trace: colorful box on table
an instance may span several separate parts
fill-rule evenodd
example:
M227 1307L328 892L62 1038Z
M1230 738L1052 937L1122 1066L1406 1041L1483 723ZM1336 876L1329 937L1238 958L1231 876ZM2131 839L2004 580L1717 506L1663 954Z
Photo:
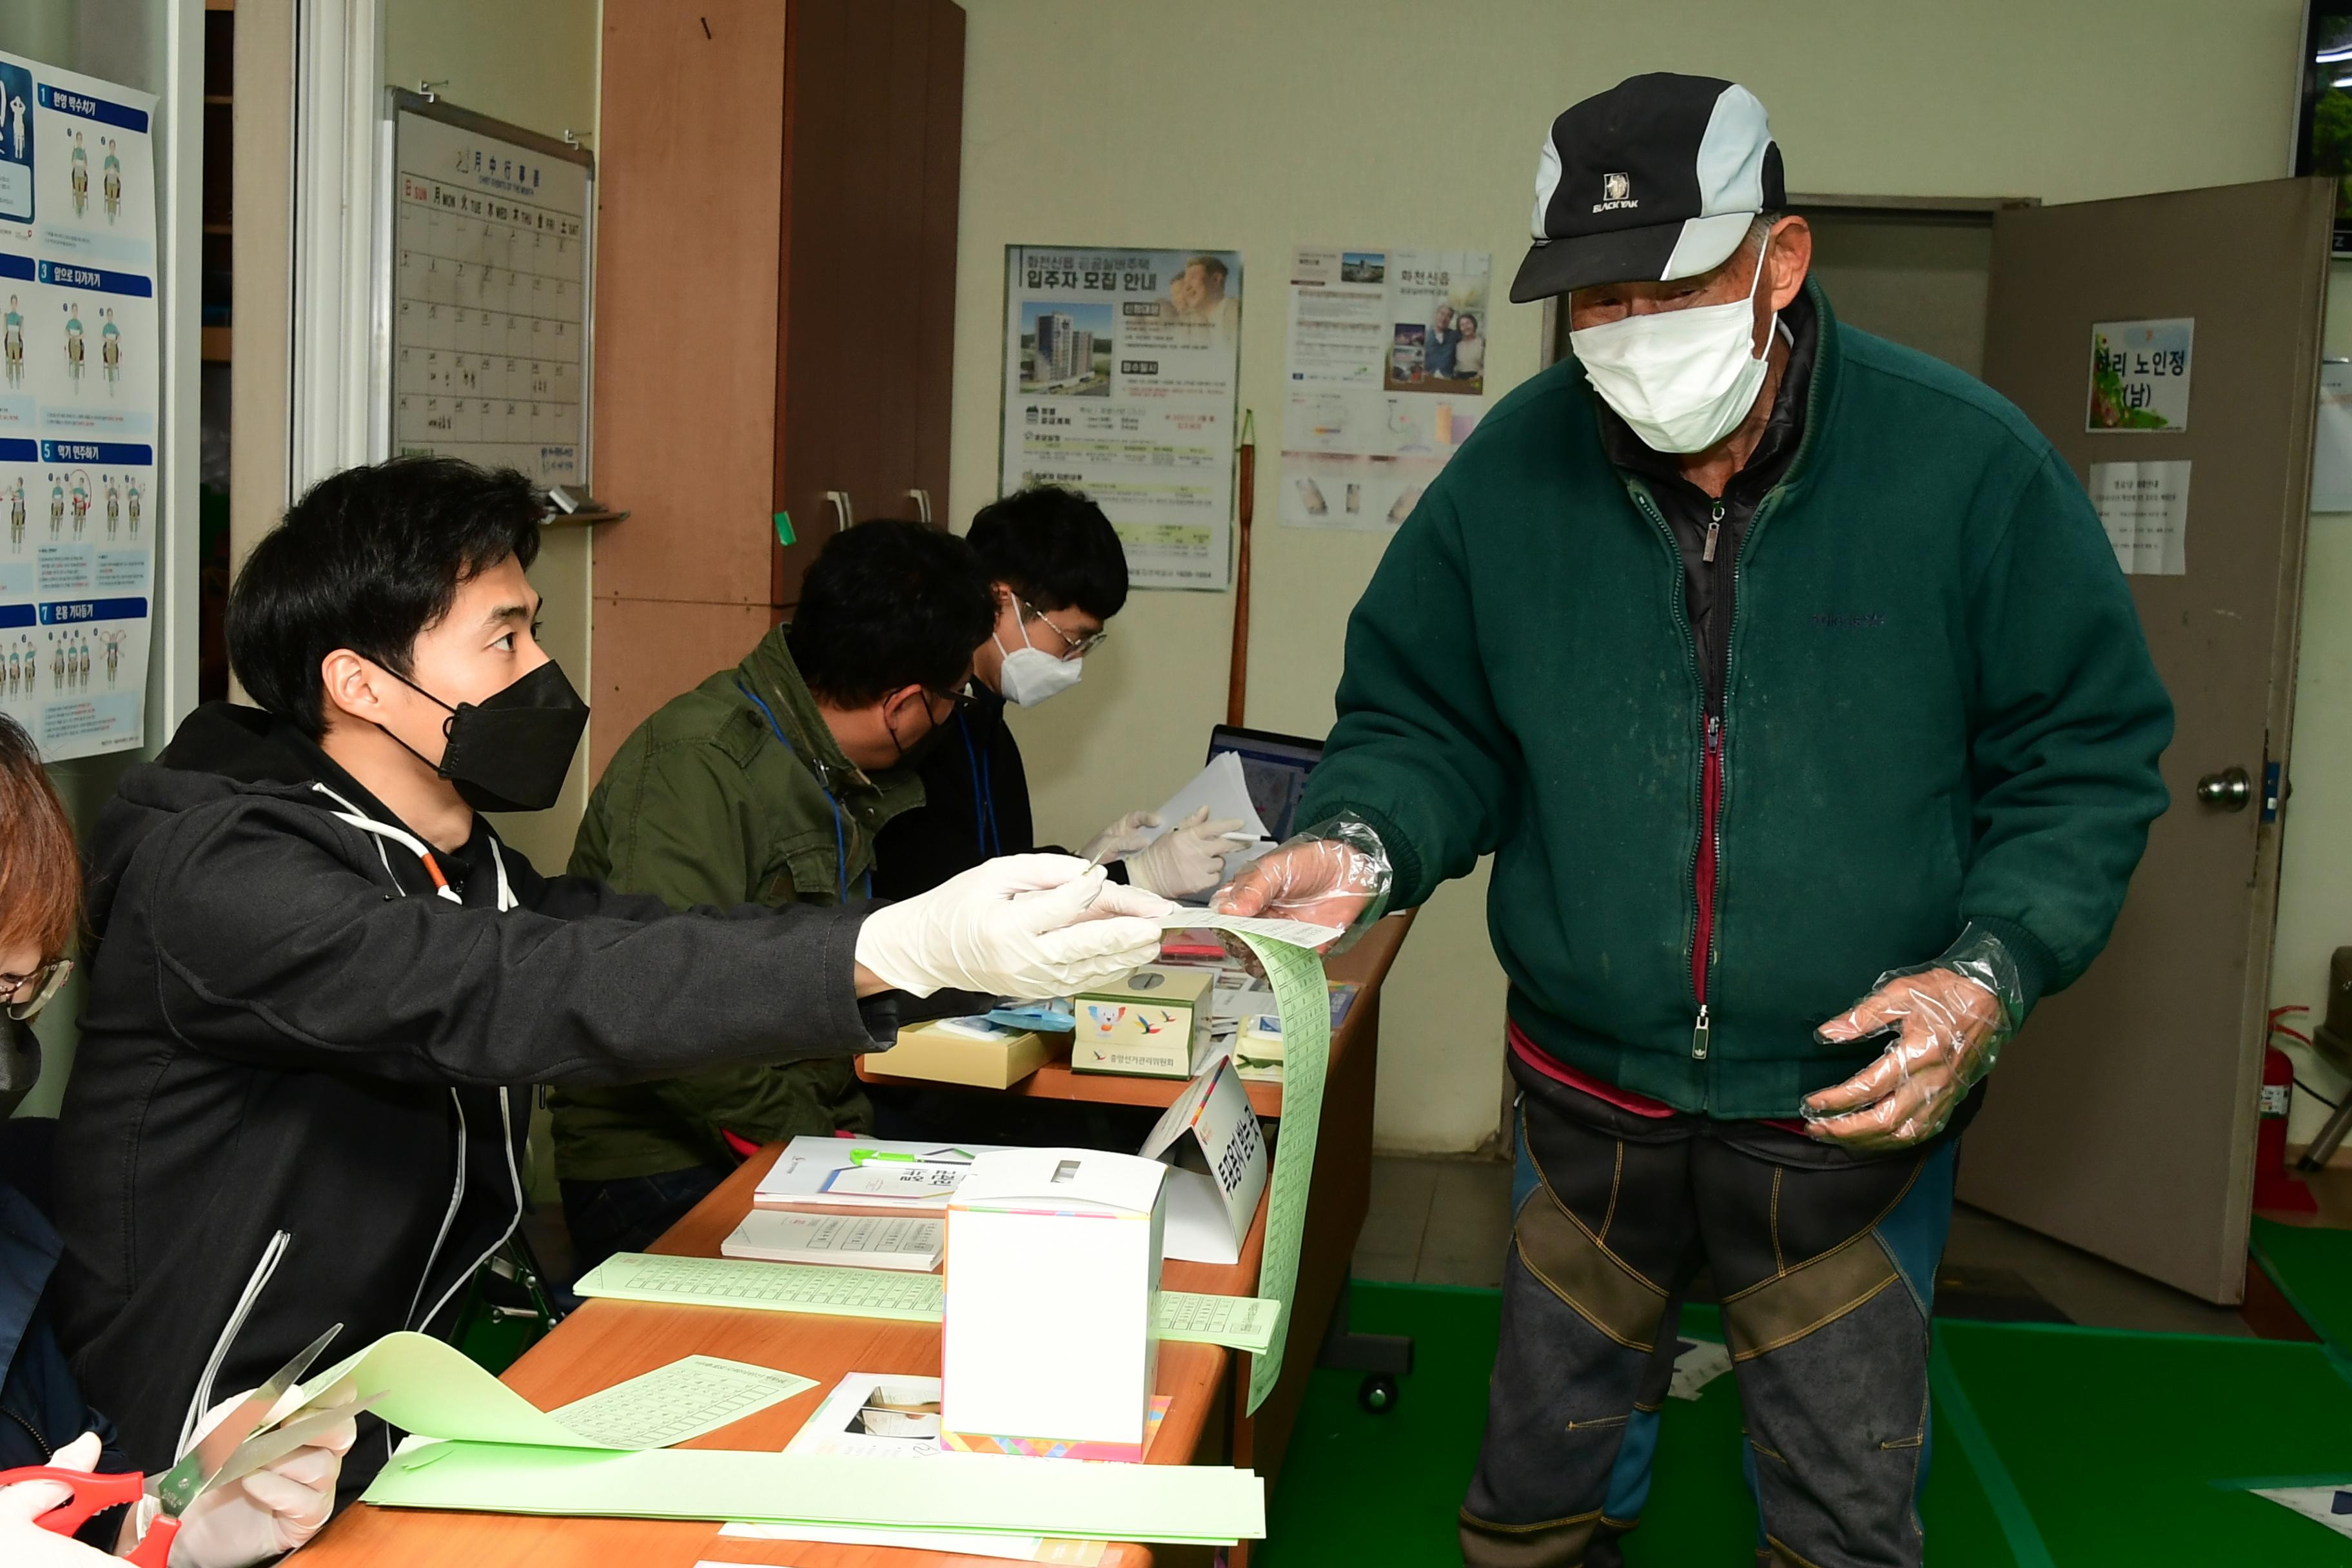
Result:
M978 1156L948 1208L942 1339L941 1428L950 1447L1009 1452L1083 1452L1087 1458L1140 1459L1147 1441L1158 1346L1156 1314L1166 1210L1165 1167L1156 1161L1098 1150L1004 1149Z
M1213 973L1205 970L1148 964L1121 980L1078 994L1075 998L1076 1022L1071 1063L1074 1071L1190 1079L1206 1066L1210 1047Z

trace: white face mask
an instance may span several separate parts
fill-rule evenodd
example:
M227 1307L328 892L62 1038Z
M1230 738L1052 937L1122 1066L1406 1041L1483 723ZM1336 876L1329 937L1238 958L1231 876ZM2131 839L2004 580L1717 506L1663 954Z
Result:
M1748 295L1735 302L1638 314L1570 333L1571 345L1594 389L1649 447L1666 453L1694 453L1711 447L1735 429L1751 410L1769 367L1769 329L1765 357L1751 353L1754 332L1752 304L1764 258L1760 251Z
M1082 677L1083 658L1057 658L1028 643L1025 621L1023 626L1024 646L1007 652L993 633L991 638L1003 657L998 679L999 690L1007 700L1023 707L1034 706L1079 683Z

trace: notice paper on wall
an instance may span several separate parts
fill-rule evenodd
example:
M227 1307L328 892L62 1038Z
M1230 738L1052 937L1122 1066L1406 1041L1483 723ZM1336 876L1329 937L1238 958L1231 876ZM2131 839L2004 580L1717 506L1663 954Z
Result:
M2315 436L2310 506L2312 512L2352 512L2352 362L2335 358L2322 363L2319 381L2317 418Z
M2095 463L2090 466L2090 494L2122 570L2127 574L2181 575L2186 574L2186 541L2191 464L2186 460Z
M999 489L1005 493L1040 482L1077 488L1099 505L1125 544L1131 583L1138 587L1223 590L1230 581L1243 277L1237 251L1007 247Z
M1400 524L1483 415L1491 257L1482 252L1302 247L1293 256L1279 516L1292 525L1386 531Z
M143 741L143 707L153 598L153 542L163 520L157 469L162 381L152 95L0 52L0 476L5 537L0 541L0 710L26 726L47 762L137 748Z
M2090 348L2090 379L2085 431L2186 431L2189 424L2194 318L2095 322Z

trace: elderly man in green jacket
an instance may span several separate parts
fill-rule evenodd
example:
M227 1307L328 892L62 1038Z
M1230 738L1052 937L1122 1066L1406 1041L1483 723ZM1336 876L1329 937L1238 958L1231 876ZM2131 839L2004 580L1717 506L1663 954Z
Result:
M771 631L739 666L719 672L660 709L623 742L591 796L569 868L628 891L656 894L674 906L846 902L870 897L875 841L885 823L924 800L914 762L965 698L974 646L985 640L996 611L986 571L963 540L912 522L875 521L835 536L810 568L793 623ZM556 1165L571 1233L583 1269L616 1251L643 1250L761 1143L798 1135L871 1131L871 1111L846 1058L719 1069L632 1086L557 1089L552 1098Z
M1490 412L1397 534L1350 621L1337 723L1297 819L1319 825L1223 889L1221 905L1347 923L1418 901L1491 852L1490 930L1508 981L1508 1064L1520 1089L1520 1176L1486 1443L1459 1522L1464 1561L1482 1568L1613 1565L1643 1506L1683 1294L1703 1266L1711 1274L1743 1401L1762 1563L1855 1568L1920 1563L1931 1291L1950 1215L1955 1148L2000 1046L2040 996L2075 979L2104 945L2166 792L2157 767L2172 720L2112 551L2074 476L2018 410L1964 374L1838 322L1817 283L1760 102L1721 79L1637 77L1559 115L1541 153L1531 250L1512 298L1566 295L1573 354Z

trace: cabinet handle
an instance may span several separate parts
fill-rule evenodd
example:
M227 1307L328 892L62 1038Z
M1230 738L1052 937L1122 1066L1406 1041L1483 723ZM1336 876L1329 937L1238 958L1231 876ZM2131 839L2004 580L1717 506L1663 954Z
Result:
M905 493L916 501L918 510L918 521L928 525L933 521L931 503L927 490L922 489L910 489Z
M854 507L850 494L845 490L829 490L824 493L826 502L835 510L838 530L845 531L855 525Z

